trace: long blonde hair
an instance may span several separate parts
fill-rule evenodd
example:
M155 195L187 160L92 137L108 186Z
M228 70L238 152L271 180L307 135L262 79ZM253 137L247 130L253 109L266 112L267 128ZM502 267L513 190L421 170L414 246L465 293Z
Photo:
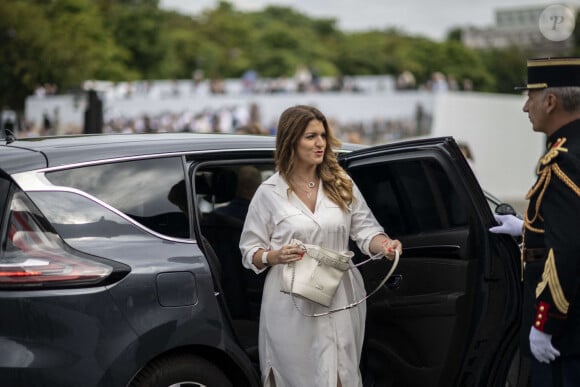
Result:
M326 146L322 163L316 166L317 175L322 179L323 188L328 197L344 211L347 211L353 199L353 191L352 182L345 171L339 164L333 148L339 147L341 143L333 134L324 115L317 109L311 106L303 105L297 105L287 109L281 114L278 124L276 139L276 146L275 157L276 167L281 176L288 182L291 190L295 191L290 177L294 173L296 152L296 147L310 121L317 120L322 123L326 133Z

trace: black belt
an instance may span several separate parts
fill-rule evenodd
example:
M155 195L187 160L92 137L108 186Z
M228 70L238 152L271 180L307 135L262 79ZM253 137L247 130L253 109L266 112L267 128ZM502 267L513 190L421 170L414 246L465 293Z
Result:
M522 253L523 259L526 262L534 262L544 260L547 256L547 249L545 248L524 248Z

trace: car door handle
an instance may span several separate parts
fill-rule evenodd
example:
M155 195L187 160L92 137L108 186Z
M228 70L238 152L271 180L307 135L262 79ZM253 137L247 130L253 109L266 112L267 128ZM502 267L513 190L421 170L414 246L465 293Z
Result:
M383 287L389 290L395 290L399 288L403 279L403 275L401 274L393 274L387 281Z
M425 246L418 246L406 247L404 248L404 252L408 252L425 251L425 250L430 251L455 251L460 249L460 245L429 245Z
M459 254L461 250L460 245L430 245L426 246L422 246L404 247L404 254L407 258L409 257L432 256L455 256Z

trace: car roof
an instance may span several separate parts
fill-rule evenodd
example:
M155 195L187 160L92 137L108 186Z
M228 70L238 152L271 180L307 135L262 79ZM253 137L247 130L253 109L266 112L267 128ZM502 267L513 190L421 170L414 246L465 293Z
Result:
M179 133L116 134L106 134L48 137L18 139L0 146L1 169L9 174L35 169L93 162L101 160L143 156L159 154L180 154L194 152L221 151L274 150L275 146L275 137L267 135L225 134L221 133L199 133L181 132ZM344 144L342 149L347 150L359 149L361 145Z

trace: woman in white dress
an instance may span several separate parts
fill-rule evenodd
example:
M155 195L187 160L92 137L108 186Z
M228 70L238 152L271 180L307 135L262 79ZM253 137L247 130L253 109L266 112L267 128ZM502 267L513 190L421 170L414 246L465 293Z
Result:
M356 307L321 317L307 317L296 309L292 296L280 291L282 265L299 260L303 249L290 243L292 239L340 251L348 251L349 237L354 240L362 252L369 255L381 252L392 260L396 249L402 254L401 242L389 238L371 212L357 187L338 163L333 148L339 145L339 141L334 137L323 114L314 107L300 105L289 108L283 112L278 123L275 156L277 173L262 183L252 199L245 222L240 243L244 266L258 273L271 266L265 282L260 317L259 349L262 378L264 386L289 387L346 387L363 386L359 368L365 325L366 305L362 303ZM365 296L364 283L359 271L351 264L351 269L346 271L332 302L331 309L357 301ZM304 299L294 297L303 312L312 314L327 311L325 307Z

